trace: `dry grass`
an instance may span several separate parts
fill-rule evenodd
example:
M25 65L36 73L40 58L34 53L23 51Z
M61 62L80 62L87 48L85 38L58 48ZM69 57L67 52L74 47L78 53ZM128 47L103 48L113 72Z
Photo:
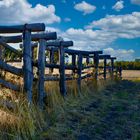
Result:
M140 79L140 70L123 70L122 75L123 79L133 80L134 79Z

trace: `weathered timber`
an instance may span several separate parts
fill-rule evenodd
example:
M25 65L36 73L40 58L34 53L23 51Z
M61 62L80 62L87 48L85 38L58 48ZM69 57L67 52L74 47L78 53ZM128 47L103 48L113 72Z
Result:
M81 91L81 81L82 67L82 62L83 58L81 53L79 54L78 55L78 70L77 71L78 77L77 81L79 90Z
M59 57L60 65L59 69L60 75L60 79L59 84L60 88L60 92L63 96L64 98L66 95L66 84L65 79L66 81L65 74L65 51L63 46L58 47L60 48L59 51L59 55L60 59Z
M89 61L90 59L88 55L86 58L86 64L89 65Z
M113 80L114 76L114 61L116 58L115 57L111 57L111 77Z
M22 69L17 68L6 63L1 60L0 61L0 68L4 70L19 76L23 75L22 74Z
M99 55L99 59L110 59L111 58L110 55Z
M24 89L27 94L28 101L31 103L32 101L32 93L33 77L33 71L32 58L32 54L31 39L31 32L27 30L25 30L23 34L23 44L24 48L23 49L23 60L24 64L23 62L24 79Z
M83 66L82 68L83 70L86 69L92 68L96 66L94 65L91 65L87 66Z
M95 72L95 78L97 81L98 77L98 69L99 65L98 67L99 63L99 54L95 54L93 59L94 59Z
M28 30L32 31L32 32L45 31L45 24L43 23L35 23L33 24L27 24L23 25L9 26L0 26L0 33L22 33L25 29L26 28Z
M107 60L108 59L104 58L104 78L106 81L106 70Z
M72 66L76 67L76 55L74 54L72 54ZM76 72L74 68L73 70L73 74Z
M20 87L11 83L4 80L0 78L0 84L6 87L15 91L19 91L20 89Z
M57 37L56 32L51 32L49 33L40 33L32 34L31 37L31 41L39 41L40 39L51 40L55 40ZM22 42L23 38L23 36L21 35L17 35L19 36L10 36L6 37L2 36L0 38L3 42L10 43L18 43Z
M49 51L50 53L50 64L54 64L54 50L53 49ZM53 68L50 68L49 71L51 73L53 73Z
M87 51L75 50L69 49L65 49L65 52L69 54L75 54L79 55L77 54L85 55L89 55L98 54L102 54L104 52L100 51Z
M46 56L45 55L46 41L42 39L39 41L39 53L38 57L39 55L38 62L38 70L39 78L38 87L38 91L39 97L38 95L39 101L38 99L40 107L43 107L43 100L45 96L45 94L44 87L45 89L44 85L44 81L45 67L45 62Z
M20 54L21 56L21 53L16 49L12 47L4 42L0 40L0 45L1 45L6 48L15 53L19 55Z
M52 42L47 42L46 45L49 46L53 46L58 47L62 45L64 47L74 46L73 45L73 41L54 41Z

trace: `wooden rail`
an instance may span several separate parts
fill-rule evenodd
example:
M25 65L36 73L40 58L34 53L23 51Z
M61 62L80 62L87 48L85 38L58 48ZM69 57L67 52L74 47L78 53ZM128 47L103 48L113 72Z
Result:
M111 78L113 79L115 73L121 77L121 71L122 71L121 67L117 68L114 67L114 61L116 58L109 55L101 55L104 53L101 51L86 51L69 49L69 47L74 45L72 41L61 41L57 40L57 34L54 32L41 32L45 30L45 25L41 23L35 24L28 24L16 26L0 26L0 33L21 33L21 35L15 36L0 36L0 45L9 50L23 57L23 64L22 68L17 68L8 64L0 58L0 69L11 73L23 77L24 90L27 95L28 100L31 104L32 100L33 81L35 78L33 72L34 67L37 67L38 71L38 104L43 108L43 100L46 95L45 90L45 81L59 81L60 92L64 98L67 94L66 83L67 80L77 80L78 88L81 91L81 80L88 78L94 78L97 80L101 74L106 80L107 76L107 72L111 74ZM20 87L4 80L0 77L0 83L6 87L16 91L20 89ZM20 48L22 49L22 53L16 49L6 43L20 43L21 41ZM36 46L38 50L38 56L37 61L33 60L33 51ZM65 55L71 56L71 64L65 64ZM59 69L59 76L53 76L53 69ZM45 74L45 69L49 67L51 76ZM46 51L49 52L49 64L46 60ZM59 57L56 63L55 61L55 53L57 53ZM72 74L67 75L65 72L67 70L71 70ZM93 69L89 74L84 71L89 69ZM99 66L101 60L103 60L104 64L103 66ZM111 60L110 66L107 66L107 60ZM103 73L98 71L102 69ZM1 51L0 49L0 55L2 55ZM77 75L74 78L73 75ZM36 32L34 34L31 32Z

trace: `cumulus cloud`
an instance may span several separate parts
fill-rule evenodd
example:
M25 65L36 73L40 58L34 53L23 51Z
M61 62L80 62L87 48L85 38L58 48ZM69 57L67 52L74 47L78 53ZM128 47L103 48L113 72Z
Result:
M134 4L139 5L140 7L140 0L131 0L131 3Z
M121 0L117 2L116 3L112 8L113 9L119 12L120 10L124 8L124 1Z
M82 3L75 4L74 8L79 11L83 12L83 15L85 15L93 13L96 9L96 7L95 6L88 3L84 1L80 2Z
M34 7L30 4L29 4L27 0L2 0L4 1L0 1L0 24L19 24L28 23L39 22L43 22L47 24L51 24L55 22L60 22L61 18L56 15L55 14L55 6L53 5L48 5L47 7L40 4L38 4Z
M109 54L115 57L117 57L117 60L130 60L134 59L134 50L130 49L131 50L120 49L116 50L118 49L109 48L107 48L103 50L104 52L104 54Z
M102 31L110 33L114 35L118 38L126 38L128 39L133 38L140 37L140 12L133 12L132 14L120 15L107 15L106 17L96 21L94 21L84 28L90 29L95 28L100 28Z
M109 54L118 58L118 60L133 60L134 58L134 50L130 49L131 50L119 49L114 49L113 46L114 45L113 43L117 38L117 36L112 34L109 32L105 32L101 30L97 30L87 29L86 30L82 29L78 29L70 28L65 32L61 33L61 36L64 37L65 40L73 40L74 42L74 47L73 45L72 49L86 50L91 51L103 50L104 54Z

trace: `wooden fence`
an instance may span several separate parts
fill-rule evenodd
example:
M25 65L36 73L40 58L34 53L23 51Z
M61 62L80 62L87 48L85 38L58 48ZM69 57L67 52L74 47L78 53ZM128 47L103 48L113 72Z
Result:
M4 50L0 49L0 69L4 70L16 75L23 77L24 85L24 90L27 95L28 101L32 103L32 97L33 81L35 77L33 73L33 68L37 66L38 72L38 100L40 105L42 106L44 96L46 95L44 89L44 85L45 81L59 81L60 92L62 96L66 96L67 92L66 85L66 80L77 80L78 88L81 89L81 83L82 79L93 77L97 80L99 76L103 75L103 78L106 79L108 71L113 79L114 78L114 74L119 75L120 78L122 69L114 67L114 61L116 58L109 55L103 55L103 51L85 51L68 49L73 46L73 41L61 41L57 40L57 34L54 32L45 32L45 25L42 23L37 23L35 24L28 24L17 26L0 26L0 34L4 34L21 33L21 35L15 36L0 36L0 46L1 46L19 55L23 58L23 64L22 68L17 68L8 64L1 57ZM0 77L0 84L10 89L18 91L20 87L4 80L4 79ZM14 48L7 44L9 43L21 43L20 47L23 49L22 54ZM33 51L37 46L38 52L38 56L36 62L33 58ZM65 62L65 55L71 56L71 63L67 64ZM53 69L59 69L59 76L55 76L53 73ZM49 68L52 74L46 75L44 69ZM58 61L56 63L54 60L55 53L57 53L59 57ZM46 51L49 52L49 62L46 62ZM84 73L84 71L92 68L92 72L88 73ZM67 70L71 70L73 74L66 74L65 71ZM103 60L103 66L100 66L100 60ZM110 60L110 66L107 65L107 60ZM99 72L100 69L103 72Z

